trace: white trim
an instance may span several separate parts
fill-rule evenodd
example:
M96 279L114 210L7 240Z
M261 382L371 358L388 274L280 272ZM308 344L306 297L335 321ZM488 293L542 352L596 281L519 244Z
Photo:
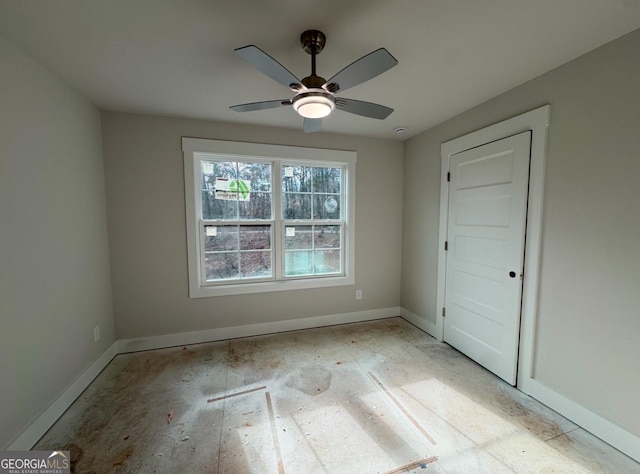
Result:
M400 316L409 322L425 332L435 338L435 335L437 331L436 325L425 318L418 315L402 307L400 309Z
M214 140L183 137L182 144L184 163L188 264L189 298L209 297L290 290L342 286L355 284L355 171L358 153L350 151L265 144ZM235 159L265 160L277 162L305 162L326 165L328 161L339 164L345 168L344 213L344 238L347 244L344 248L344 275L327 277L292 279L277 279L266 281L208 285L202 284L200 253L201 245L199 220L200 192L196 185L199 181L199 167L195 165L206 153ZM279 255L278 238L281 232L279 228L279 218L275 218L275 244L272 249ZM274 189L273 199L279 199L280 192L278 184ZM280 258L276 255L276 270L280 269ZM274 166L274 172L278 170L280 166Z
M547 135L550 116L550 105L544 106L442 144L441 149L442 167L441 174L442 178L440 208L437 302L437 309L444 307L445 295L446 253L443 246L447 238L448 190L447 176L450 157L455 154L477 146L530 130L532 132L526 242L525 269L522 298L521 331L518 371L518 387L523 388L525 379L532 378L532 367L537 309L537 303L542 226L542 214L544 190L544 177ZM444 333L444 319L439 310L436 315L436 337L441 341Z
M392 307L363 311L278 321L244 326L240 326L133 339L117 340L41 413L5 450L30 450L111 361L116 355L124 353L228 339L327 326L395 317L400 315L400 307Z
M444 144L441 147L441 177L439 227L439 242L437 274L436 313L436 330L434 337L440 341L444 340L444 318L442 315L442 310L445 306L446 274L446 257L445 244L447 240L449 188L448 179L450 154L445 155Z
M118 353L125 353L184 345L224 340L243 337L254 336L334 325L395 317L400 315L400 307L391 307L372 310L295 319L275 321L262 323L190 332L179 333L148 337L120 340L118 342Z
M640 463L640 438L596 414L549 388L532 378L527 378L526 383L526 393L556 411L581 427Z
M448 190L447 177L450 156L465 150L528 130L532 131L530 174L528 204L525 268L521 321L520 344L517 388L550 407L588 431L636 460L640 461L640 438L590 411L534 379L533 368L541 246L542 226L542 217L547 134L550 121L550 106L547 105L442 144L441 149L441 182L438 269L436 330L434 336L442 341L444 330L444 319L440 312L445 300L445 285L446 253L443 246L447 238L447 226Z
M115 341L109 348L103 352L98 359L94 362L42 412L32 422L6 449L11 451L30 450L91 383L118 353L117 349L118 345Z
M323 276L315 278L304 278L288 280L280 280L231 284L215 286L198 286L195 288L190 288L189 297L194 298L234 295L251 294L269 292L309 289L351 285L355 285L355 279L348 276L343 276L327 277Z
M142 338L119 340L114 343L60 395L8 446L5 450L30 450L35 444L111 361L117 354L146 350L258 335L380 319L399 316L433 336L436 329L434 324L419 316L401 307L391 307L371 310L257 324ZM530 377L526 382L525 392L547 405L634 459L640 461L640 439L628 432L551 390Z

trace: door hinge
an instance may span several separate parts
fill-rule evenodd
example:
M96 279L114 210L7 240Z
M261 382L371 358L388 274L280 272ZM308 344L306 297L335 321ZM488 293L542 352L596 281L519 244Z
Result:
M450 177L451 179L450 173L451 172L447 172L447 181L450 182Z
M446 311L444 307L442 309L442 317L446 317Z
M444 246L444 250L447 251L448 251L448 241L445 241Z

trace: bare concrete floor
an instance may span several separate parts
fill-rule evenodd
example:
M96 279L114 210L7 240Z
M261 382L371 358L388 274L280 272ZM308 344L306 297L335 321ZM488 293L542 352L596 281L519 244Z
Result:
M437 341L398 317L384 320L120 355L110 364L33 449L70 449L75 473L85 473L417 473L639 473L640 465L548 408L509 386L452 348Z

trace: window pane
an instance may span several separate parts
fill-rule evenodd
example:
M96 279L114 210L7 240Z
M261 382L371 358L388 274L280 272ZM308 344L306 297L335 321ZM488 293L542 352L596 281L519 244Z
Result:
M263 226L240 226L240 250L248 250L271 249L271 227L267 225Z
M271 193L255 192L250 192L248 201L239 201L239 215L240 219L263 219L267 220L271 219L272 211Z
M241 266L241 277L248 278L268 277L272 276L271 265L271 251L253 251L251 252L243 252L240 254Z
M223 251L238 250L238 226L220 226L206 225L205 228L204 244L206 252L213 251Z
M342 218L340 205L342 198L341 193L343 173L342 168L293 166L286 165L282 167L283 219L300 220L308 220L312 219L325 220L334 219L338 220Z
M271 193L271 164L267 163L244 163L240 162L238 165L238 178L250 182L250 190Z
M314 194L314 219L340 219L340 195Z
M312 226L285 226L285 249L289 250L292 249L312 249Z
M221 161L209 161L203 160L201 164L202 190L214 190L216 178L235 179L237 178L237 171L235 162Z
M244 200L240 198L239 207L239 215L240 219L272 219L271 180L271 164L267 163L250 163L238 162L238 175L239 179L245 182L250 190L249 199Z
M283 194L283 218L292 220L301 219L311 219L311 195L307 194Z
M207 281L262 277L272 277L271 229L271 225L255 226L246 226L228 225L224 226L204 225L204 236L206 275Z
M313 193L330 193L339 194L341 190L342 170L341 168L333 168L317 167L313 169Z
M285 255L285 275L288 276L313 275L313 253L310 251L288 251Z
M225 252L223 253L205 253L206 277L207 281L230 279L237 279L239 275L238 268L238 255L236 252L230 253Z
M238 215L238 203L237 199L231 200L220 198L220 195L216 196L216 191L202 191L202 219L215 219L230 220L237 219Z
M322 250L314 252L315 262L314 261L315 274L323 274L340 273L341 270L340 265L340 250Z
M228 189L228 183L233 180L237 180L237 163L228 161L202 161L202 174L205 179L206 185L203 189L206 193L203 190L203 219L236 219L238 214L238 201L224 192Z
M314 248L318 249L327 248L341 248L341 226L315 226L314 231Z
M272 219L271 181L272 167L271 163L257 163L222 161L211 161L201 161L202 209L202 218L207 219L233 220L238 219Z
M300 166L283 165L282 170L282 189L283 193L296 192L312 192L312 168L308 167Z
M237 163L230 161L212 161L207 163L213 163L213 175L215 178L234 179L238 179L237 168Z

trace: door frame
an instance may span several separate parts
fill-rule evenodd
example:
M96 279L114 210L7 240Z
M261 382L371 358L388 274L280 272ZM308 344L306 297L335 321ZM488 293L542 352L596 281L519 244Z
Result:
M537 308L542 226L542 218L547 135L550 118L550 104L541 107L441 144L441 182L437 289L436 338L442 342L444 335L444 317L442 313L445 303L446 258L445 243L447 239L449 192L447 177L451 155L529 130L532 132L528 198L527 221L525 240L526 247L524 265L525 269L523 283L517 383L517 387L527 392L528 381L533 381L533 358Z

